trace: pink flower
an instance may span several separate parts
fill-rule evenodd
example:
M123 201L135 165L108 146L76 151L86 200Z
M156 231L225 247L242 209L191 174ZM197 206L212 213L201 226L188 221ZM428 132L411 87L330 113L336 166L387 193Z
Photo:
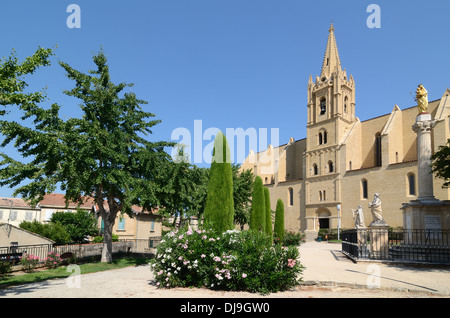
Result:
M203 254L202 253L201 258L205 258L206 256L207 255Z
M288 264L287 266L291 268L293 268L295 266L296 262L296 260L290 259L288 259Z
M242 278L246 278L247 276L246 272L245 274L244 272L242 275Z

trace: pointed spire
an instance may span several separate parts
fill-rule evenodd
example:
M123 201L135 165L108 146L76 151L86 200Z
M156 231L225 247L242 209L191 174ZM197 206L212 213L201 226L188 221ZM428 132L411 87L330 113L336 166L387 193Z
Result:
M329 31L328 40L324 58L321 74L320 78L325 78L323 77L329 78L334 71L342 71L338 50L334 33L334 27L332 22Z

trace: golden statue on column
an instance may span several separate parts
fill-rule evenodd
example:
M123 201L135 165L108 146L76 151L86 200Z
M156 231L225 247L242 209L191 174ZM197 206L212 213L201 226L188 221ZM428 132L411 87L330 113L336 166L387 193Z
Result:
M420 84L417 89L416 92L416 100L418 104L418 106L419 114L424 113L426 113L428 108L428 93L427 91L422 84Z

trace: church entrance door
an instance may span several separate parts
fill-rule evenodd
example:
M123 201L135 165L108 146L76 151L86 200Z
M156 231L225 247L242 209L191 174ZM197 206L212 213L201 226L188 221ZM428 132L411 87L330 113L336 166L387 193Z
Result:
M330 227L330 218L331 214L329 210L327 208L321 207L323 208L319 208L316 213L317 213L319 228L320 229L329 229Z
M330 225L329 227L329 218L319 218L319 228L322 229L329 229Z

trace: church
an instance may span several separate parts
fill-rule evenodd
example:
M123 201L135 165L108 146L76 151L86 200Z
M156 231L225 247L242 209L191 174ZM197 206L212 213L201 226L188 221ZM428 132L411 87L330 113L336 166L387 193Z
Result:
M417 136L412 127L418 114L417 106L401 109L396 104L391 113L362 121L356 117L355 100L356 85L353 76L348 74L341 64L334 32L335 28L331 25L320 75L314 79L310 75L307 87L307 113L306 138L299 140L292 138L286 144L276 147L269 145L266 150L256 153L251 150L248 156L242 164L241 169L250 169L263 180L270 193L271 209L275 211L277 199L282 199L285 207L285 230L305 233L310 237L314 237L321 228L337 228L339 221L341 230L354 228L353 210L357 210L361 205L367 224L373 219L368 205L377 193L381 199L383 218L390 227L403 227L402 204L418 198L418 180ZM441 99L428 102L428 111L437 123L431 134L432 148L434 152L450 138L450 89L446 89ZM449 200L450 191L442 188L443 180L433 178L434 196L440 200Z

